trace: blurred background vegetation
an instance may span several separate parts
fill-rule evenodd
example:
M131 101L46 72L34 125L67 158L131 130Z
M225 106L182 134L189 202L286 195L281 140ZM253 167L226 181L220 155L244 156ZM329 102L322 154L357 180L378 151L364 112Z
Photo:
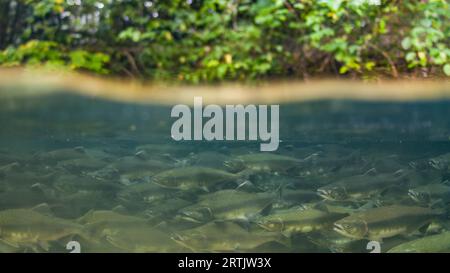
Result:
M91 73L160 81L175 81L195 83L229 80L290 79L305 79L313 77L340 77L369 79L390 77L394 78L445 77L450 75L450 10L448 0L384 1L342 0L122 0L0 0L0 67L27 66L43 66L48 68L78 70Z

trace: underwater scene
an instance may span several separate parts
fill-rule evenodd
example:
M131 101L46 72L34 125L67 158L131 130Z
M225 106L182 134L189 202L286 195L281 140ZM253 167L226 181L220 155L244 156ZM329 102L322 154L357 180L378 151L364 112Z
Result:
M380 252L450 252L450 100L402 101L371 101L334 99L284 103L279 105L279 148L271 152L260 151L260 141L176 141L171 138L172 117L170 105L120 102L66 92L58 92L39 96L3 97L0 102L0 252L69 252L69 243L76 243L82 252L345 252L370 252L374 244Z

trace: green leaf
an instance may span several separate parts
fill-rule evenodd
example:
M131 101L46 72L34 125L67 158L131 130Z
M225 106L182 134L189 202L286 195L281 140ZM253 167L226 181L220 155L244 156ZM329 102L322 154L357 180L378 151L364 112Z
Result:
M432 23L433 22L429 19L425 19L421 20L421 25L427 28L431 27Z
M223 79L227 71L227 65L223 64L222 64L218 66L217 71L217 76L221 79Z
M446 64L443 68L443 70L445 74L445 75L450 76L450 64Z
M409 62L413 61L416 57L416 53L414 52L408 52L406 55L405 59Z
M403 49L408 50L411 46L411 39L408 37L407 37L403 39L401 43Z
M343 66L339 69L339 73L342 74L346 73L348 71L348 67L347 66Z
M376 62L370 61L365 63L365 68L369 71L371 71L376 64L374 63Z

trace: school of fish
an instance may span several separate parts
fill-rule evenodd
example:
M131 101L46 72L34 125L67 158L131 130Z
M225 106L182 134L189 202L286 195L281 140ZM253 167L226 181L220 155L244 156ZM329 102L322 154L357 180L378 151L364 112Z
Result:
M37 151L27 154L16 154L0 151L0 252L67 252L66 243L74 240L80 243L82 252L367 252L366 246L369 241L380 242L382 252L450 252L450 221L448 217L450 201L450 153L437 154L431 157L406 161L399 155L382 152L368 156L362 151L340 145L328 144L303 146L281 145L277 153L250 152L244 147L233 147L216 151L203 151L192 145L188 146L149 143L137 145L134 151L116 149L111 150L79 146Z

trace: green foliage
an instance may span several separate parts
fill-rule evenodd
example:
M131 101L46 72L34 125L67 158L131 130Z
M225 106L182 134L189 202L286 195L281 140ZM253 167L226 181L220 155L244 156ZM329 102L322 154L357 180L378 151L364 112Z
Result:
M103 74L107 74L108 70L103 67L109 62L110 58L109 56L102 53L92 53L82 50L75 50L69 53L70 61L67 63L71 69L84 69L98 73Z
M430 65L435 65L442 66L445 74L449 76L450 56L449 40L450 30L448 23L450 15L447 2L441 1L430 1L427 3L420 3L416 5L409 5L410 11L421 13L421 17L414 21L408 34L402 41L401 44L406 53L405 58L408 63L408 68L422 67L426 67ZM447 22L442 22L443 17Z
M0 3L0 14L8 14L0 19L0 66L31 65L53 66L104 74L109 73L155 80L176 80L195 83L228 80L240 80L282 77L304 78L310 76L335 74L362 77L379 74L398 77L400 73L450 75L450 7L446 0L412 1L381 1L381 5L374 5L362 0L173 0L125 0L118 1L104 0L17 0Z
M17 48L9 47L0 54L0 62L3 63L7 66L15 66L19 65L23 63L27 63L31 65L35 65L43 63L43 62L55 65L58 64L62 65L62 55L58 48L57 43L53 42L32 40L20 46Z
M0 53L0 63L8 67L18 66L22 64L26 64L32 66L42 65L49 68L67 68L91 71L100 74L107 74L108 70L104 67L109 61L109 56L102 53L92 53L82 50L66 51L57 43L50 41L44 41L32 40L16 48L10 47Z

